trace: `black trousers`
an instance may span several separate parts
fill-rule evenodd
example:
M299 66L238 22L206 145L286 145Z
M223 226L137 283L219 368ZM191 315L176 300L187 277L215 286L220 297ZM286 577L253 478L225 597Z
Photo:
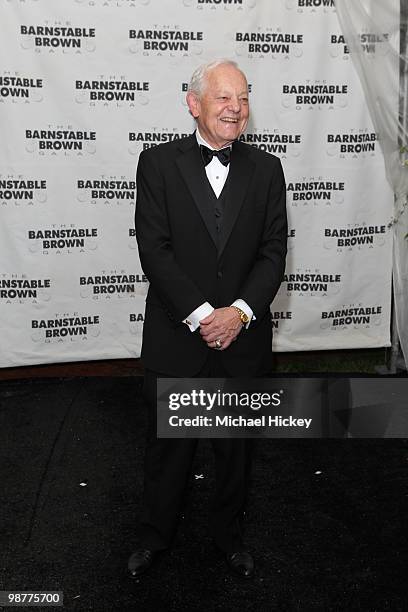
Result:
M149 421L145 457L143 502L139 536L141 546L154 550L161 550L169 547L175 532L198 441L197 439L177 439L157 438L156 421L157 378L167 376L147 369L145 374L144 395L149 407ZM213 501L210 511L210 529L216 545L225 552L231 552L244 550L241 525L248 487L251 458L250 440L242 439L225 439L215 438L211 440L215 461L216 484ZM210 350L208 361L196 377L227 377L220 361L220 355L214 350Z

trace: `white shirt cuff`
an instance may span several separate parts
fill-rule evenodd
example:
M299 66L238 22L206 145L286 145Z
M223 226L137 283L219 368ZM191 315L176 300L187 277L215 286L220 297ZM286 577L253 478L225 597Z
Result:
M239 308L248 316L249 320L245 327L247 330L252 320L255 320L256 318L252 310L248 304L243 300L241 299L236 299L231 306L235 306Z
M200 327L200 321L213 312L214 308L207 302L205 302L192 312L187 318L182 321L183 323L187 324L191 332L193 332Z

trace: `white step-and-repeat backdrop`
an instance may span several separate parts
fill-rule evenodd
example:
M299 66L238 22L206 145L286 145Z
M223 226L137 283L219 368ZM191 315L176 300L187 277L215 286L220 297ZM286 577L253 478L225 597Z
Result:
M289 250L285 279L271 308L275 351L289 351L388 346L389 340L391 260L391 233L388 226L392 213L392 194L386 183L380 149L338 21L333 0L0 0L0 143L0 366L139 356L147 281L140 267L133 225L135 198L135 170L140 150L191 133L194 126L184 101L187 83L196 65L221 56L236 60L249 77L252 117L244 141L282 158L288 186ZM367 54L382 53L381 43L368 32L361 32L361 42Z

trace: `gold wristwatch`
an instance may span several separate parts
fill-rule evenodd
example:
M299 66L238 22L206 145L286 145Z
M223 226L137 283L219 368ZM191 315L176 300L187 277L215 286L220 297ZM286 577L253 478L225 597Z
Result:
M243 310L238 307L234 305L230 306L235 309L239 313L240 317L240 319L243 325L246 325L249 321L250 320L248 316Z

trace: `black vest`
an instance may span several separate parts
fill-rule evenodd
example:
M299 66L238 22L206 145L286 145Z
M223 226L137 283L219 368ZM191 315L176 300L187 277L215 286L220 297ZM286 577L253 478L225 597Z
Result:
M226 203L229 181L229 173L226 180L222 190L219 197L217 198L213 190L209 181L207 181L207 187L208 205L213 213L214 217L214 226L216 231L217 241L217 249L219 246L219 238L221 230Z

